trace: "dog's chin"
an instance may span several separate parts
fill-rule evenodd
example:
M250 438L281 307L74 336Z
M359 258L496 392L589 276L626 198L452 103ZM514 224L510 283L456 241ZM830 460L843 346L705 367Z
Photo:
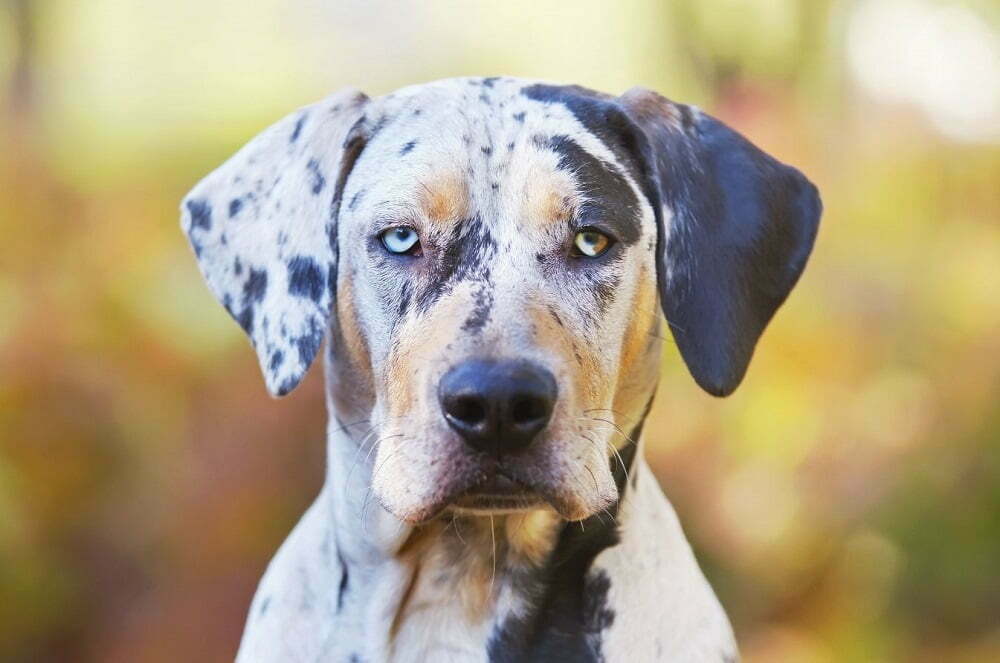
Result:
M596 500L586 501L575 495L556 487L526 484L497 473L485 477L481 475L469 479L450 482L451 486L437 486L428 499L408 504L386 500L380 496L379 501L385 509L401 521L411 525L419 525L435 519L445 512L473 516L498 516L540 509L552 508L565 521L580 521L592 516L611 506L618 496L598 496Z

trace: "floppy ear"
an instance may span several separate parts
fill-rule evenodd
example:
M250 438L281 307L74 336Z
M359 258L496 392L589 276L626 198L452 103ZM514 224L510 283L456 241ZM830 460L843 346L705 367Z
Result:
M250 338L256 350L269 392L280 397L298 385L315 357L326 330L335 294L337 257L336 216L344 181L363 144L350 133L368 97L355 90L344 90L289 115L259 134L227 161L197 184L181 203L181 226L189 238L208 286Z
M647 177L645 184L659 222L658 268L661 303L683 358L698 384L715 396L726 396L741 383L759 336L799 278L812 247L822 211L817 188L797 170L778 162L721 122L693 108L674 103L649 90L634 87L619 99L644 135L638 142Z

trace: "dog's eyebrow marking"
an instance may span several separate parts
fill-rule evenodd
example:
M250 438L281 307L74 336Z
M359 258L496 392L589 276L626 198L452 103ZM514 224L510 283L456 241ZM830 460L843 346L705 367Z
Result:
M430 184L423 187L421 202L422 206L430 221L435 224L439 224L456 221L467 217L469 201L466 180L456 172L451 172L437 178Z
M311 191L313 195L319 194L324 188L326 183L326 179L320 170L319 163L315 158L309 160L306 167L312 175L313 181Z
M578 212L582 223L592 220L602 222L615 231L618 239L626 245L634 244L640 237L640 211L638 199L626 180L616 167L597 158L582 148L577 142L565 135L556 135L548 139L547 147L560 155L559 168L571 172L579 184L580 192L585 199Z

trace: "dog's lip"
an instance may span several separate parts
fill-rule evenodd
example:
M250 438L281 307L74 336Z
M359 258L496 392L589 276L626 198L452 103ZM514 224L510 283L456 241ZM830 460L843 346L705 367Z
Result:
M523 509L539 505L543 500L539 493L527 486L497 471L488 476L458 496L453 503L455 507L482 511Z

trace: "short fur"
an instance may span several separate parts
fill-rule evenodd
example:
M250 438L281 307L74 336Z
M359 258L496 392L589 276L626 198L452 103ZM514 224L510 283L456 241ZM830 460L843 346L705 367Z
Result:
M270 564L253 601L237 660L244 663L279 661L736 661L730 625L691 553L678 521L642 457L642 427L657 385L662 311L695 380L711 394L728 395L742 380L758 337L800 276L815 236L821 208L816 189L797 171L772 159L713 117L638 88L616 97L581 88L507 78L465 78L409 87L373 100L355 91L340 92L278 121L195 187L182 204L182 221L209 286L251 338L271 393L282 396L298 384L326 337L329 465L324 489ZM460 361L481 358L530 360L555 376L559 394L550 423L529 449L494 458L468 448L444 421L436 397L440 376ZM540 493L545 503L495 513L461 507L455 501L497 472ZM617 242L599 258L577 259L570 254L574 233L595 226ZM387 253L378 233L401 224L420 233L421 257Z

